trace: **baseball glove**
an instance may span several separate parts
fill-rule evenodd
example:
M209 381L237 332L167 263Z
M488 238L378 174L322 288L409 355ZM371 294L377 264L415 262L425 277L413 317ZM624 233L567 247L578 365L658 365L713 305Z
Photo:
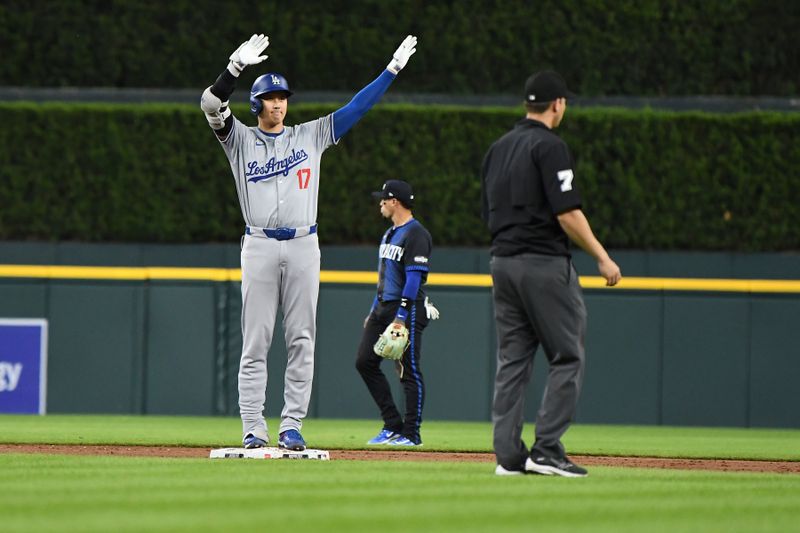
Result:
M389 325L379 337L373 348L375 353L379 356L392 360L397 360L401 359L409 343L409 334L407 328L401 323L394 322Z

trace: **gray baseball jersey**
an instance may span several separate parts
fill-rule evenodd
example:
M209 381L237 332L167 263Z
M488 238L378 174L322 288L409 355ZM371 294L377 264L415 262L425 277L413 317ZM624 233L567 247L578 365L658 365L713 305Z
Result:
M234 117L234 124L228 136L220 141L228 157L235 180L242 214L246 225L259 228L298 227L316 224L321 155L324 151L335 142L333 135L333 114L324 117L295 126L286 126L281 134L275 136L264 133L256 127L248 127Z
M299 431L308 409L313 378L317 304L320 278L320 252L316 225L321 155L340 138L378 101L415 49L416 39L409 35L395 53L389 65L375 80L355 95L350 102L330 115L292 127L283 125L280 135L268 134L255 127L247 127L231 115L228 105L239 73L245 66L234 59L201 98L200 106L226 153L234 176L243 219L248 227L241 241L243 346L238 379L244 446L249 447L265 446L269 439L264 413L267 381L267 362L279 306L283 310L287 361L284 377L284 407L281 416L279 444L296 450L305 445L291 430ZM286 79L275 73L258 78L251 89L251 112L258 114L263 107L258 100L259 96L275 91L276 87L291 96ZM263 50L267 43L263 35L254 35L249 42L249 52ZM236 51L232 57L241 58Z
M267 426L263 414L267 381L267 355L271 345L279 303L284 307L284 324L288 356L284 385L284 407L281 414L280 432L300 428L310 400L314 363L314 346L320 265L320 253L316 234L285 241L264 238L262 232L254 232L243 239L241 256L243 349L239 375L239 403L244 435L252 434L268 442ZM281 134L270 136L256 127L247 127L234 117L231 131L221 142L231 165L244 222L251 228L298 228L316 224L321 155L335 141L333 135L333 114L295 126L285 126Z

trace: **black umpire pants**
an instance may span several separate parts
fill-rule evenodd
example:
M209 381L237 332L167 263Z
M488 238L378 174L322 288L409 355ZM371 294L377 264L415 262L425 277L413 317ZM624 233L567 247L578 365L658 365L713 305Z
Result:
M393 362L401 382L405 397L405 416L401 416L392 396L389 383L380 366L385 359L374 353L373 346L385 328L394 320L400 301L380 302L370 314L363 332L356 359L356 367L378 407L386 429L399 433L415 443L421 443L420 428L425 395L424 381L420 363L422 333L428 322L423 300L418 300L413 305L406 321L406 326L409 330L409 346L400 360Z
M568 257L534 254L521 254L508 257L494 256L491 261L495 315L498 340L497 365L492 415L493 425L493 443L498 464L517 470L525 461L529 453L521 437L523 424L525 392L530 379L535 352L541 344L549 364L546 386L536 420L535 441L530 454L564 458L566 452L560 440L574 417L582 385L585 359L584 344L587 314L577 274Z

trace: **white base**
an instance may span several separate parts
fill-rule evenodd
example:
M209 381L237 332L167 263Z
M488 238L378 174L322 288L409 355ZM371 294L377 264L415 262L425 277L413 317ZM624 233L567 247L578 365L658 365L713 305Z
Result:
M209 458L226 459L303 459L326 460L330 459L328 450L307 449L303 451L296 451L273 447L248 449L244 448L224 448L211 450Z

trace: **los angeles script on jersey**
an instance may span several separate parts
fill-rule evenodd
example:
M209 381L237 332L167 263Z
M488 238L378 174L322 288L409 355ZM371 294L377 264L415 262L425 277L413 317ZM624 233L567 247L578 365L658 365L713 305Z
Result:
M379 254L381 258L397 261L401 260L404 253L404 248L393 244L382 243L379 248Z
M287 177L290 170L300 164L306 161L309 157L307 153L302 149L292 149L292 153L284 159L278 160L274 156L268 160L265 164L260 166L258 161L251 161L247 163L247 172L245 175L247 181L255 183L281 174Z

